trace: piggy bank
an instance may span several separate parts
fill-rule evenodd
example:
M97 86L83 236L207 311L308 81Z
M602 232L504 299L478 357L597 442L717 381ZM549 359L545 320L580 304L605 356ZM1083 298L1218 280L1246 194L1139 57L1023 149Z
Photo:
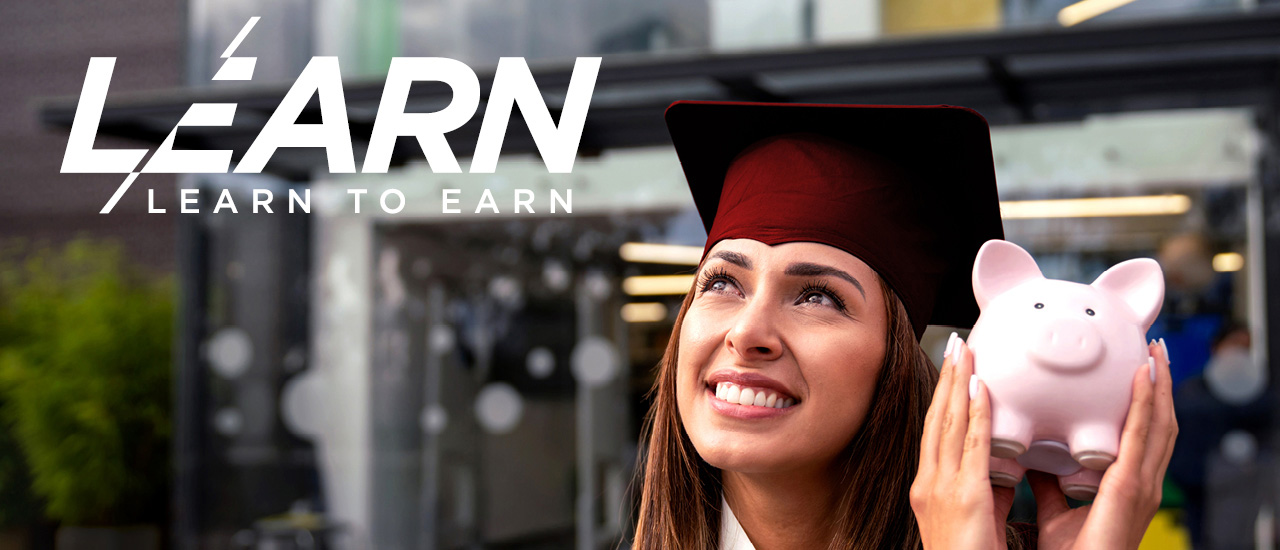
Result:
M1114 461L1130 403L1134 373L1149 360L1145 335L1160 310L1164 292L1163 276L1158 263L1150 259L1129 260L1111 267L1089 285L1045 278L1029 253L1008 241L990 240L979 249L971 279L981 314L967 340L973 356L975 374L987 387L991 405L991 482L1000 486L1016 486L1028 468L1057 475L1063 492L1074 499L1092 500L1105 469Z

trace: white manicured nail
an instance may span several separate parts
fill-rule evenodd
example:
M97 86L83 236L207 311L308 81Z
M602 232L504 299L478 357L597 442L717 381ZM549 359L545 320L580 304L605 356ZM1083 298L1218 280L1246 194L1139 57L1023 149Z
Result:
M1164 338L1159 339L1159 343L1162 349L1164 355L1167 362L1171 365L1171 360Z
M963 339L957 337L954 347L952 351L952 355L951 359L953 364L955 364L959 362L963 354Z
M952 332L948 340L944 354L944 359L950 357L951 354L958 336L956 332Z
M976 398L978 387L978 379L975 373L974 375L971 375L969 382L969 395L971 400Z
M1148 358L1150 380L1154 383L1156 379L1155 360L1152 356Z

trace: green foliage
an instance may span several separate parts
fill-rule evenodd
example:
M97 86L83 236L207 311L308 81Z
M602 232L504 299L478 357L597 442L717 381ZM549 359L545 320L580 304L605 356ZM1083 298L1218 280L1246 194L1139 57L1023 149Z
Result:
M42 250L29 254L22 262L6 261L0 264L0 412L10 424L30 470L32 490L46 501L46 516L70 524L124 524L161 519L170 475L169 460L173 306L171 281L149 282L127 266L117 246L79 239L58 250Z
M0 530L30 524L39 518L42 505L31 492L31 482L26 461L13 433L12 423L6 418L0 417Z

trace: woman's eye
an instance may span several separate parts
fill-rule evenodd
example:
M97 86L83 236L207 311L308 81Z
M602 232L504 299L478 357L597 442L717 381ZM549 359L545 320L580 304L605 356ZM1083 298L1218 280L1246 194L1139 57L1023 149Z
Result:
M732 280L725 274L707 274L700 286L702 292L723 293L737 293L736 289Z
M798 300L797 304L826 306L834 308L840 311L844 311L845 307L843 302L830 291L823 289L810 289L803 292Z
M817 292L811 292L802 298L802 303L820 304L818 305L830 303L832 301L826 296Z

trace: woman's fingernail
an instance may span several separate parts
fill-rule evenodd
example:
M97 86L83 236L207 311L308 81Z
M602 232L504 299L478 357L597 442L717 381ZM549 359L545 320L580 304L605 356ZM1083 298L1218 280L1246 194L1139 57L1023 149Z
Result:
M963 355L964 342L962 338L957 337L952 354L952 363L954 364L958 363L961 359Z
M957 332L952 332L948 340L944 354L944 359L949 358L952 352L953 348L958 337Z
M1171 360L1164 338L1159 338L1159 344L1161 347L1165 358L1167 363L1171 365Z
M977 391L978 387L978 379L976 374L971 375L969 382L969 395L971 400L976 398Z
M1148 360L1149 370L1149 374L1151 382L1154 383L1156 379L1155 361L1153 357L1149 357Z

